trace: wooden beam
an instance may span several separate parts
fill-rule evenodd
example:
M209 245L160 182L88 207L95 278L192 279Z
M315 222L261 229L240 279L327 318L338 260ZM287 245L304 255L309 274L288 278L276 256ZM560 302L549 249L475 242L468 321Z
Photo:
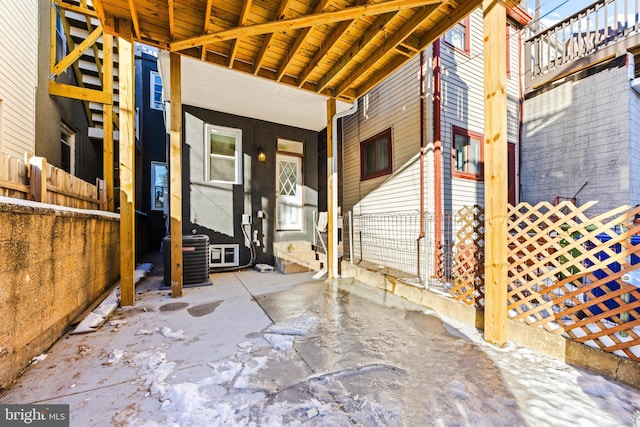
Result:
M337 267L338 257L336 250L336 244L338 237L336 234L337 226L337 208L338 202L334 195L334 191L337 187L337 174L338 172L334 166L335 162L334 156L338 156L334 151L333 142L333 134L338 130L333 128L333 118L337 111L335 98L328 98L327 103L327 187L328 226L327 265L328 279L333 279L337 278L338 265Z
M106 104L111 104L112 102L111 94L102 91L64 84L58 83L52 80L49 80L49 94L52 95L76 99L84 101L88 101Z
M135 32L135 38L140 39L142 35L141 35L139 23L138 15L136 7L135 0L129 0L128 3L129 3L129 7L131 18L131 20L133 24Z
M243 26L246 22L247 17L253 0L245 0L237 23L238 26ZM233 65L237 51L237 45L239 41L238 39L234 39L231 46L229 56L229 62L228 67L233 69Z
M120 270L121 306L129 306L134 304L135 294L134 272L135 268L135 140L134 65L134 46L132 29L130 21L120 20L119 25L120 35L118 39L119 69L119 83L120 131L119 154L120 192Z
M354 60L358 53L364 48L384 29L387 24L396 14L396 12L390 12L379 16L371 27L359 38L357 42L351 45L351 46L322 78L318 83L317 90L319 92L323 91L329 84L334 77L352 61Z
M423 50L474 10L478 8L483 0L470 0L467 2L461 3L453 12L448 15L441 25L437 26L423 34L417 45L413 36L406 38L402 43L410 44L413 48L419 51ZM360 85L352 96L358 98L364 95L411 58L403 56L394 59L382 69L370 75L362 85ZM350 88L342 91L341 96L347 96L350 92Z
M175 38L175 18L174 1L172 0L168 0L168 4L169 24L169 33L170 39L172 42Z
M78 6L67 3L60 0L55 0L54 2L57 7L62 9L67 10L91 17L100 18L97 12L88 8L85 3Z
M103 32L101 27L99 26L85 39L78 45L66 56L59 63L54 66L52 73L54 77L61 74L63 72L71 65L81 57L83 53L99 39Z
M298 77L298 87L302 87L306 82L307 78L325 57L325 56L333 47L337 42L351 26L355 20L341 21L332 32L330 37L322 43L322 46L316 52L313 57L305 67Z
M170 215L171 259L171 294L173 298L182 296L183 282L182 228L182 155L181 151L182 137L182 108L181 85L181 56L175 53L170 53L170 140L169 163L169 174L170 178L169 189L170 199L169 203Z
M317 25L327 24L337 22L369 16L373 16L392 11L396 11L428 5L440 5L442 0L388 0L379 3L359 5L335 11L312 14L294 18L278 20L247 26L232 28L171 43L169 49L173 52L210 43L214 43L239 38L243 38L257 35L297 29Z
M505 345L507 338L507 282L508 260L507 255L508 237L508 175L507 118L506 39L504 35L506 24L506 4L500 0L483 0L484 26L484 75L485 99L484 118L485 128L484 132L485 228L485 317L484 333L486 341L501 346Z
M271 33L267 34L260 48L257 56L254 62L253 73L254 75L258 75L267 52L270 47L271 42L275 34ZM281 0L281 1L275 15L274 20L282 19L286 10L287 10L292 0Z
M207 0L203 30L203 34L207 34L208 33L209 23L210 21L212 4L213 0ZM201 54L200 58L201 60L205 60L207 50L206 45L203 45L201 49Z
M311 26L303 29L294 42L293 46L289 48L286 57L280 65L277 71L276 76L276 81L280 81L290 63L294 56L296 56L302 46L306 40L313 27ZM327 7L331 4L331 0L321 0L315 8L314 13L324 12Z
M380 47L376 49L376 54L372 55L350 72L350 76L339 85L336 90L336 96L341 95L345 91L359 78L374 66L386 55L408 37L433 13L438 9L438 5L428 5L415 12L400 28L384 41Z
M106 189L106 209L111 212L115 210L114 185L114 116L112 104L104 104L103 109L103 126L104 130L103 141L103 177ZM113 101L113 36L109 34L103 35L103 61L104 67L103 90L110 95Z

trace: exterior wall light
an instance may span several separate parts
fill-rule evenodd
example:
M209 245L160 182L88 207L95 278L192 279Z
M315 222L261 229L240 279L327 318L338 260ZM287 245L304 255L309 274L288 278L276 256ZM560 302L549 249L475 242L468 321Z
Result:
M257 158L258 162L266 162L266 154L262 148L259 148L258 151Z

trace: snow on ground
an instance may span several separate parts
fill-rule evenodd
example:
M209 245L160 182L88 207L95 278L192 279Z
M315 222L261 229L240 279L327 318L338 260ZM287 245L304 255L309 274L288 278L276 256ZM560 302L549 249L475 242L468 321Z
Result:
M113 421L120 425L149 427L164 426L393 426L414 425L407 416L406 398L402 388L413 379L407 371L393 364L377 363L360 363L339 369L340 362L327 371L312 373L298 380L293 377L285 386L271 387L259 379L273 365L284 367L300 357L294 343L309 342L327 333L321 317L313 315L299 315L275 323L263 331L264 337L271 346L271 350L255 349L250 342L241 343L231 358L208 363L208 376L192 382L172 382L177 365L160 352L148 351L129 356L130 363L137 368L144 396L158 400L158 410L153 419L133 409L119 413ZM424 421L424 425L447 426L505 425L556 426L631 426L635 410L640 408L640 393L543 355L511 345L501 349L486 343L475 329L447 320L445 324L448 333L456 336L448 350L459 356L468 351L469 345L476 346L494 363L506 387L514 400L481 396L475 384L462 378L446 378L425 386L444 388L449 400L437 403L445 413ZM334 309L329 323L342 322L346 314ZM167 339L183 339L170 331L161 331ZM498 415L484 419L483 414L493 412ZM430 310L415 315L435 315Z

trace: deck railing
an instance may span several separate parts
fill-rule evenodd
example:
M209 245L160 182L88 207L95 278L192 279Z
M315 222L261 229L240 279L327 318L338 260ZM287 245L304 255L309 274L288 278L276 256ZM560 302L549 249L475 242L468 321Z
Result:
M640 0L600 0L555 25L536 34L525 42L525 89L529 92L547 83L611 58L626 53L626 49L640 44Z

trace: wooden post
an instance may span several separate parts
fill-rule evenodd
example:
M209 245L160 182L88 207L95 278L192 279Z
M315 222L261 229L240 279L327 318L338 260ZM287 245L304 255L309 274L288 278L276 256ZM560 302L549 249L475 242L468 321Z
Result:
M183 282L182 229L182 164L181 160L182 126L181 79L181 57L175 53L170 53L170 141L169 164L170 185L169 189L170 197L170 225L171 247L171 293L174 298L182 296Z
M333 140L333 135L337 130L333 128L333 118L336 113L336 101L334 97L327 100L327 196L328 218L328 230L327 263L328 279L335 279L338 274L337 233L338 228L337 219L338 201L334 190L337 189L337 172L336 163L334 157L338 153L334 153Z
M113 135L113 103L103 105L103 125L104 129L103 142L103 176L106 186L106 200L107 206L105 210L114 211L115 207L114 190L114 153L113 146L114 142ZM103 64L104 68L103 77L103 91L110 94L110 99L113 100L113 36L108 34L103 34Z
M122 20L120 24L120 35L118 40L119 68L120 131L119 152L120 194L120 263L121 273L120 277L121 299L121 306L134 305L135 291L134 275L135 267L135 146L134 59L134 47L131 26L130 22Z
M502 0L483 0L484 26L484 71L485 93L484 134L485 222L485 340L503 347L507 339L507 253L508 171L506 69L506 39L504 34L506 26L506 7Z
M47 203L47 162L46 158L33 156L29 158L30 172L29 190L31 199L38 202Z

